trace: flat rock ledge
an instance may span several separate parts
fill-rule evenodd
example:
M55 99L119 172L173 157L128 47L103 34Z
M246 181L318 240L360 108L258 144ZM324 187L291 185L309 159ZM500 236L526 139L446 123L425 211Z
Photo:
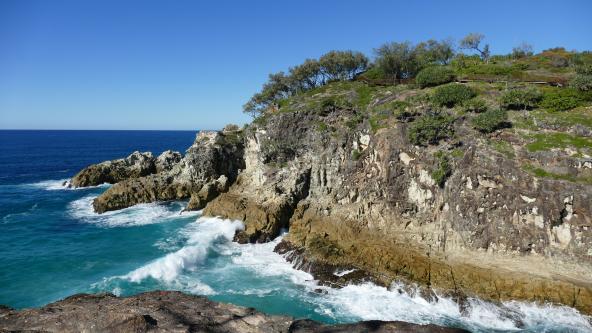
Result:
M443 333L468 332L462 329L446 328L434 325L421 325L402 322L367 321L350 324L328 325L309 320L296 320L291 317L265 314L249 308L211 301L204 297L189 295L174 291L153 291L129 297L118 297L112 294L78 294L40 308L17 311L0 305L0 332L26 331L31 332L263 332L267 333L282 332L399 332L438 332Z

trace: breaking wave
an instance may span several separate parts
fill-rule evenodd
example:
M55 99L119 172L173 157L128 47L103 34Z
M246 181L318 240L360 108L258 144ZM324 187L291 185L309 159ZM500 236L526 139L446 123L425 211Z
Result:
M90 223L105 227L127 227L144 225L156 223L160 223L172 218L176 218L181 215L188 216L197 216L200 212L184 212L184 202L158 203L140 204L120 210L107 212L99 214L94 211L92 204L97 195L89 195L73 201L69 205L69 214L73 217L87 223Z
M291 297L313 308L316 313L331 322L349 322L361 320L398 320L422 324L432 323L447 326L463 328L476 332L592 332L591 319L572 308L513 301L501 303L488 302L478 299L468 299L466 308L462 311L454 300L440 295L434 300L426 300L411 288L396 283L388 288L369 283L348 286L338 289L319 285L310 274L293 268L291 264L273 250L281 240L281 236L271 242L260 244L239 244L232 242L235 231L244 227L241 222L221 219L200 217L196 222L187 225L179 231L179 238L186 240L182 247L124 275L107 279L103 287L112 286L113 280L136 284L156 280L166 287L204 295L237 295L248 298ZM235 276L235 284L223 285L217 279L221 277ZM256 276L259 282L250 281L250 276ZM334 274L343 275L351 272L339 271ZM216 276L210 281L206 280L208 275ZM216 263L207 261L214 256Z
M26 184L22 185L29 187L39 188L50 191L61 190L80 190L96 188L103 188L111 186L111 184L106 183L95 186L84 187L78 188L68 186L70 181L69 177L64 179L56 180L46 180L34 183Z

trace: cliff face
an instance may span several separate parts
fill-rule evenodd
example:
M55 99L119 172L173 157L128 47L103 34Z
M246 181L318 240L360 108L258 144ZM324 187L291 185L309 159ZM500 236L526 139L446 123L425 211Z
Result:
M320 131L315 124L319 119L314 113L280 113L246 135L245 169L228 191L207 204L204 214L243 219L246 230L236 236L239 241L264 241L277 235L279 230L290 226L285 247L299 251L310 264L353 267L366 270L386 284L399 278L435 289L446 290L458 295L475 295L494 300L523 299L564 303L588 313L592 313L592 257L591 253L592 235L592 191L589 185L533 177L519 167L519 160L533 160L531 155L517 147L517 158L511 159L476 139L465 137L463 142L446 143L438 147L422 148L409 144L404 123L372 133L361 126L356 132L344 127L333 131ZM452 154L453 172L442 188L430 175L439 161L433 154L436 149ZM322 118L328 125L338 127L349 114L341 110ZM359 158L351 154L358 150Z
M426 147L411 145L407 133L413 119L380 117L361 113L357 107L315 104L313 100L329 96L320 93L283 111L264 116L241 132L201 134L182 160L169 171L119 182L95 200L97 212L126 207L140 202L190 198L190 208L204 208L204 214L243 220L246 228L235 236L238 242L265 242L277 236L283 228L290 231L279 249L304 268L319 273L321 267L354 267L386 286L396 279L417 283L427 291L436 290L458 296L459 301L472 294L491 300L517 299L554 302L572 306L586 313L592 313L592 199L590 147L584 145L580 152L564 144L541 150L549 142L539 140L540 135L557 135L542 127L536 134L518 127L486 135L474 131L460 115L455 124L455 137ZM413 91L389 91L369 102L369 108L412 97ZM345 98L360 99L355 91L345 93ZM582 127L578 126L560 129L566 133ZM524 120L529 115L516 115L516 122ZM406 110L411 114L428 110Z
M81 294L72 296L58 302L50 304L40 309L17 311L0 306L0 331L52 332L204 332L269 333L292 332L296 333L329 332L389 332L393 333L422 332L440 332L444 333L467 332L464 330L439 327L435 325L419 325L400 322L386 322L372 321L339 325L326 325L308 320L297 320L284 316L272 316L259 313L253 309L210 301L203 297L192 296L177 292L168 292L156 291L125 298L120 298L110 294L89 295Z

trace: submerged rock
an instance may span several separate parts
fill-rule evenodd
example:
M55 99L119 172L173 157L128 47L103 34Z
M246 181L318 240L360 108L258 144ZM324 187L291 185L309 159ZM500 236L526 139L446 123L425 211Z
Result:
M269 333L292 332L296 333L315 332L388 332L396 333L419 332L439 332L443 333L466 332L465 330L441 327L434 325L422 325L400 322L367 321L352 324L326 325L310 320L297 320L286 316L268 315L249 308L210 301L204 297L188 295L180 292L170 291L155 291L128 297L117 297L111 294L78 294L40 308L17 311L0 305L0 331L55 332L232 332L242 333L253 332Z

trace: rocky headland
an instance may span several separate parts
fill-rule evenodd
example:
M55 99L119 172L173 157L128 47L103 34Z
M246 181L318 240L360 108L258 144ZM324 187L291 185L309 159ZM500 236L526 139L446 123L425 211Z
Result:
M94 201L94 209L100 213L141 203L166 200L189 199L188 209L203 210L203 214L242 220L246 228L235 235L237 242L266 242L276 237L283 228L290 231L277 249L297 266L330 283L345 284L352 280L370 280L387 286L396 281L420 285L428 298L436 292L456 297L461 307L467 297L477 296L490 301L521 300L567 305L592 315L592 199L590 145L574 148L567 145L542 149L532 149L540 140L526 129L507 127L490 134L476 132L462 114L452 123L454 137L426 145L411 142L408 131L420 114L430 112L431 106L422 102L405 104L405 116L375 118L372 111L393 103L418 100L426 90L374 87L363 109L359 105L364 83L340 83L325 86L323 91L294 98L283 109L266 114L242 129L233 128L217 132L201 132L183 157L171 166L145 175L140 174L137 164L131 164L129 172L121 171L117 161L90 166L73 179L100 170L100 174L122 175L115 184ZM335 281L329 277L336 268L357 270L356 275ZM553 135L573 130L568 127L552 130L537 130L538 135ZM510 119L536 121L535 115L515 112ZM98 181L71 181L79 186L98 185L105 177L91 176ZM326 103L337 98L346 102ZM566 177L549 177L560 173Z
M444 42L429 41L410 48L407 71L400 73L386 61L410 44L385 45L374 63L369 66L368 59L359 53L333 51L273 76L244 108L256 118L242 129L233 124L220 131L201 131L184 155L169 151L156 158L149 153L136 152L124 159L104 162L85 168L70 181L71 186L82 187L110 183L114 184L92 202L97 214L155 201L188 200L187 210L203 210L203 215L243 220L245 227L233 239L242 243L268 242L285 230L289 231L275 250L296 266L311 273L321 282L337 287L366 280L389 287L395 282L418 287L424 298L437 302L439 294L455 299L461 311L471 304L465 300L475 297L494 302L517 300L570 306L587 315L592 315L592 93L587 82L592 82L590 52L575 53L558 47L535 55L497 56L493 59L457 54ZM333 274L336 270L351 272L338 277ZM138 317L137 322L151 323Z

